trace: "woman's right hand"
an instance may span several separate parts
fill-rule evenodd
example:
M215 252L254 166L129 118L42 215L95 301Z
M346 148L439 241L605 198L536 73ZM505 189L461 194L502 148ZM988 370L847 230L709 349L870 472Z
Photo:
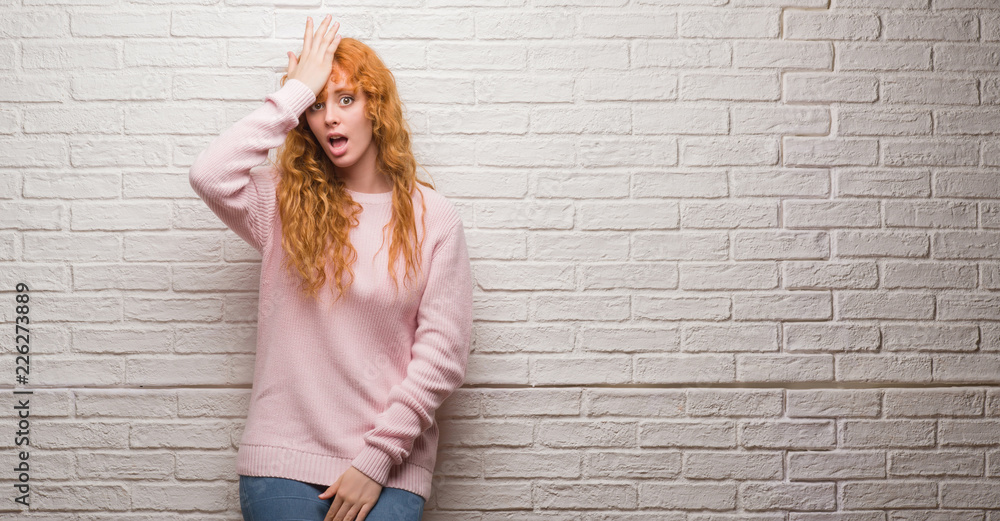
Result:
M306 28L303 47L301 56L297 57L289 50L289 63L286 73L288 79L297 79L311 88L317 97L326 84L332 71L333 57L341 38L337 33L340 26L339 21L333 24L332 30L328 32L328 24L332 19L331 15L327 15L314 35L312 31L312 17L307 17Z

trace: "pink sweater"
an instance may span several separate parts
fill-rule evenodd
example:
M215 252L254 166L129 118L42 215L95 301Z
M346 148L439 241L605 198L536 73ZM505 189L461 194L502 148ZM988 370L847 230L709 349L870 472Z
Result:
M305 109L315 103L315 94L302 82L291 79L265 99L265 103L214 139L192 164L189 174L192 188L227 226L261 253L258 330L253 384L247 420L238 449L236 471L240 475L281 477L330 486L351 465L384 486L405 489L428 499L435 466L439 432L434 412L464 380L472 327L472 276L462 222L452 203L435 191L420 185L413 198L418 232L423 239L423 270L416 288L403 288L403 259L396 266L401 292L397 298L387 267L390 234L382 248L382 227L391 219L391 193L348 192L363 207L358 226L350 230L350 240L357 252L353 286L336 305L328 285L321 288L319 302L303 295L297 288L299 281L283 268L282 226L277 208L275 168L268 165L253 169L267 159L268 150L280 146ZM421 227L421 197L426 201L426 235Z

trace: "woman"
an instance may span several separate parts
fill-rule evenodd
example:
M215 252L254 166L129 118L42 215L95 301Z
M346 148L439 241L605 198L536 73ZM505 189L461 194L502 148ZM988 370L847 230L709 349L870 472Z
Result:
M471 336L472 278L462 223L453 204L416 177L416 166L393 77L373 51L360 42L337 35L328 15L315 33L308 18L301 57L291 53L281 89L267 96L265 104L222 133L196 158L190 170L191 186L220 219L262 255L257 347L249 412L236 457L241 509L246 521L305 519L344 521L419 520L430 492L438 439L435 410L463 382ZM266 160L269 149L279 147L275 163L250 171Z

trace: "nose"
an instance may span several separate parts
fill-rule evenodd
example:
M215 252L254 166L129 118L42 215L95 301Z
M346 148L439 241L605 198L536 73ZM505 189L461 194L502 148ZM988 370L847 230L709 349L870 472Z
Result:
M327 125L333 126L339 123L341 117L337 108L333 107L328 107L325 113L325 121Z

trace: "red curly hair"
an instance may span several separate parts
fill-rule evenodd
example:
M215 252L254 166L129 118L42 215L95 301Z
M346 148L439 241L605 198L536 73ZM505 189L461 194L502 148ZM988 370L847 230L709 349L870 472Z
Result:
M298 124L286 137L284 144L277 149L276 166L281 172L277 186L277 198L283 233L282 245L286 253L285 267L290 271L293 264L302 280L299 288L314 298L327 280L327 266L331 265L337 301L347 291L354 279L353 264L358 256L349 239L349 228L358 224L356 216L363 209L345 190L345 185L302 114ZM412 152L409 126L403 117L402 106L393 76L374 50L358 40L344 37L339 43L334 55L334 68L330 76L338 80L346 75L349 85L364 92L367 97L365 112L372 124L373 140L377 148L376 171L386 174L392 185L392 218L383 229L383 247L385 243L385 228L392 228L392 233L387 268L398 290L399 283L395 267L399 255L405 260L404 284L419 277L421 259L412 197L419 183L434 190L434 185L416 178L417 163ZM350 274L350 281L344 282L344 270ZM326 91L325 86L317 99L324 99ZM281 80L282 87L289 77L285 74ZM422 196L421 205L427 210Z

